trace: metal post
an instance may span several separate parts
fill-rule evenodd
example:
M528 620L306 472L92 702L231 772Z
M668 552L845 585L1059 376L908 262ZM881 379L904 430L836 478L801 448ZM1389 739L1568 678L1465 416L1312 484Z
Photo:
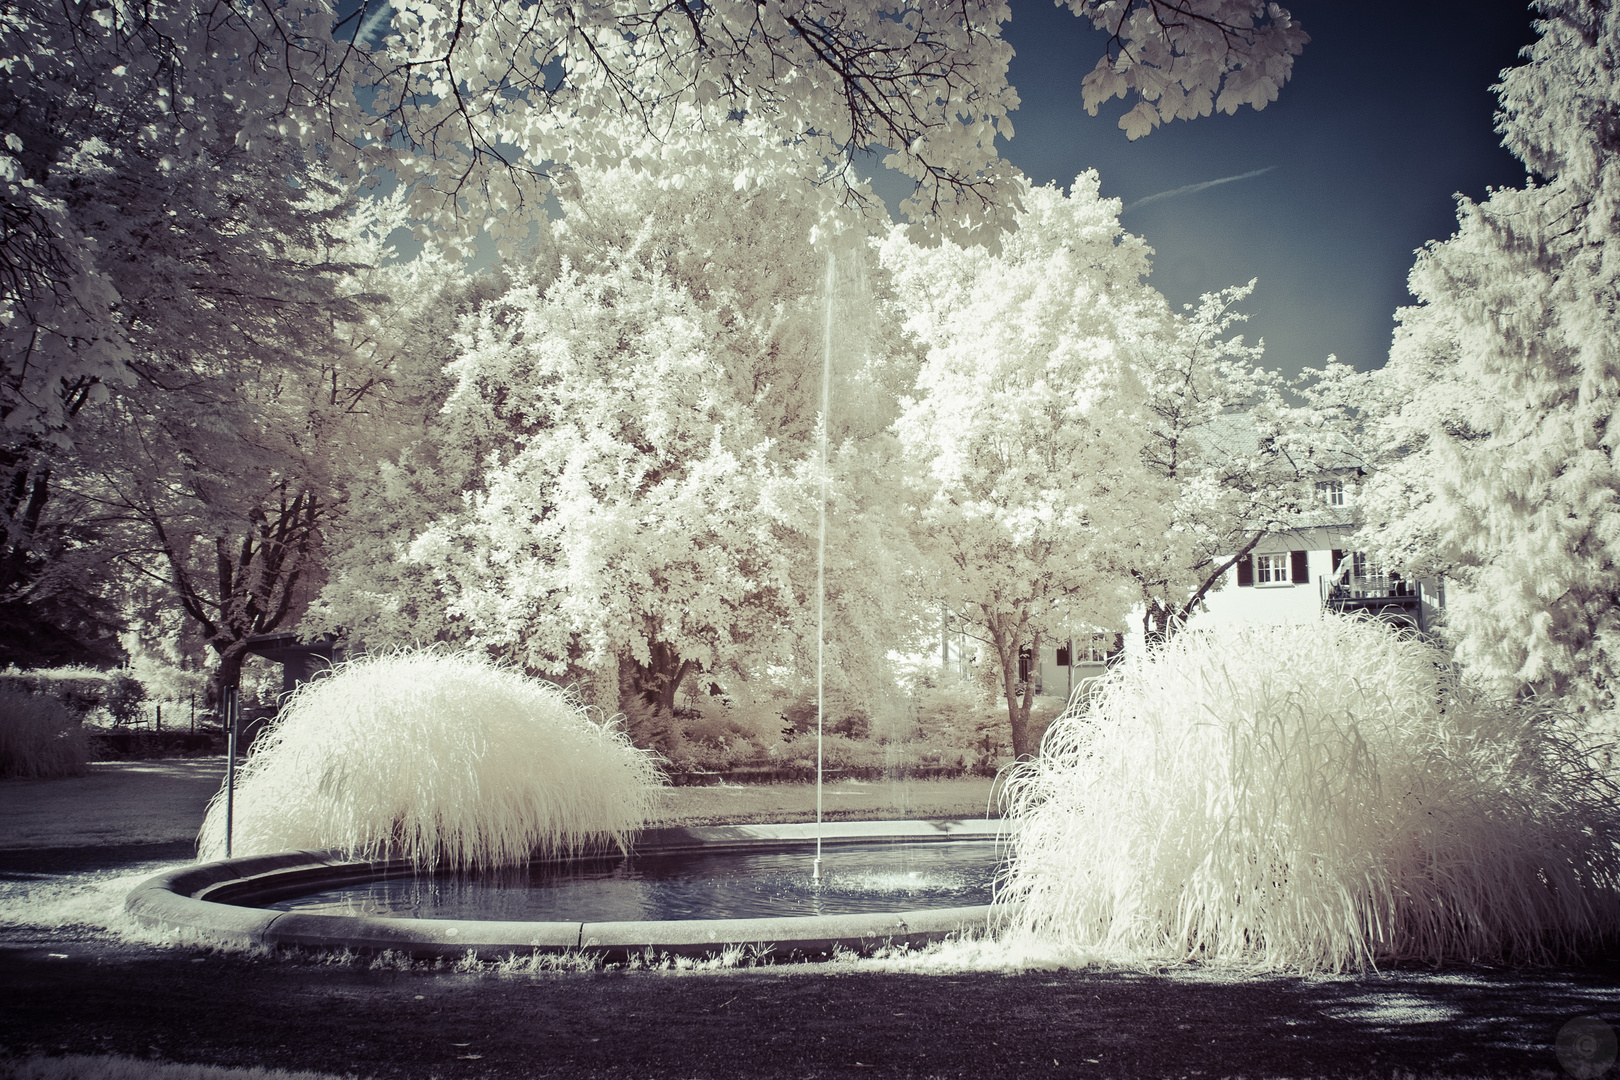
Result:
M161 702L155 705L155 717L156 733L162 733L162 711Z
M1068 639L1069 662L1068 667L1068 689L1065 710L1072 704L1074 687L1073 670L1076 661L1074 639L1071 635Z
M223 706L227 735L227 753L226 798L225 853L227 859L232 857L233 814L234 808L234 777L238 732L238 686L229 686L224 689Z

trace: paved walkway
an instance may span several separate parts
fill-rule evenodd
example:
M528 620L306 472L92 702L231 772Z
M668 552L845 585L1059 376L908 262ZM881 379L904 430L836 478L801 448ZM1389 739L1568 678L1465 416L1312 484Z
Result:
M0 849L53 848L195 841L207 803L224 781L225 758L219 757L94 763L88 776L56 779L8 779L0 782Z

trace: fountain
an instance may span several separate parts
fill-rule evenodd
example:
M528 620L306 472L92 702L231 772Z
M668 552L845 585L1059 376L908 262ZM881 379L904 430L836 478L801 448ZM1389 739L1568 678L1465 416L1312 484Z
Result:
M619 885L620 895L598 900L597 912L569 911L567 917L506 918L515 881L498 875L478 892L478 918L466 918L466 880L448 875L424 879L407 860L349 860L333 853L304 851L233 859L186 868L148 880L131 893L125 908L140 923L207 940L243 946L292 946L402 952L419 957L461 957L472 951L485 958L581 950L615 961L634 955L709 956L732 946L754 945L781 957L829 955L840 950L868 951L883 945L917 946L987 926L989 888L1003 835L999 820L967 820L728 826L649 830L637 839L634 860L683 863L687 869L712 870L715 863L789 854L801 868L762 885L742 884L755 913L744 917L646 918L661 911L644 869L627 873L630 857L584 859L541 865L528 872L574 885L574 897ZM933 868L856 872L842 885L843 870L833 866L812 885L802 862L819 842L838 853L894 843L939 849ZM387 913L376 899L378 883L404 886L408 903ZM426 892L450 893L436 917L414 917ZM774 891L787 915L757 915ZM346 900L321 895L347 886L361 889ZM300 896L314 902L286 902Z
M780 955L821 955L888 944L917 945L985 927L1005 834L998 820L826 822L822 808L828 441L837 260L828 253L818 462L816 819L813 823L653 829L636 834L634 852L606 850L625 836L635 798L613 799L615 776L634 789L641 762L624 760L562 710L541 737L528 733L523 721L479 732L470 742L524 748L511 754L482 749L469 758L461 725L556 708L556 701L504 700L467 704L498 681L488 672L443 674L443 657L427 657L422 671L373 673L371 685L338 694L366 665L309 686L289 707L263 755L244 769L263 791L255 808L252 783L237 782L237 820L261 829L256 842L237 846L275 852L203 863L151 879L132 892L125 907L138 922L239 945L331 947L449 957L584 949L612 960L649 952L697 957L748 944ZM477 773L476 799L440 784L432 806L400 809L401 790L426 773L459 774ZM592 781L556 771L556 738L590 743ZM421 759L393 762L382 777L364 747L378 738L420 749ZM322 715L288 738L300 707L338 698L348 726ZM229 852L224 812L205 823L203 852ZM489 825L514 805L543 805L538 820ZM488 832L500 833L500 852L484 856L468 844ZM586 822L568 808L589 800L593 816ZM457 872L492 865L506 869L471 877ZM512 853L536 853L532 862L512 868ZM303 740L300 760L276 749ZM324 817L311 824L309 805L323 800ZM312 774L326 794L312 798Z

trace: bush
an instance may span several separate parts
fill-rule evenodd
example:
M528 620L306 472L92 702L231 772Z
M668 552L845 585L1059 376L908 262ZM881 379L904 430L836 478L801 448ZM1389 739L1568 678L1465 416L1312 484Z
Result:
M87 740L78 716L52 696L0 689L0 778L25 777L39 778L83 775L87 770Z
M106 689L101 704L113 718L115 725L126 725L134 723L141 719L142 707L146 699L145 689L139 681L124 672L110 672L105 683Z
M678 726L683 757L677 764L705 770L722 771L758 757L764 751L752 727L743 720L729 716L723 708L700 710L676 710L675 721Z
M355 860L403 856L422 868L470 869L508 865L625 842L643 823L659 777L650 759L613 726L597 724L561 689L468 655L427 651L355 660L298 689L246 762L237 780L233 855L303 849L334 849ZM222 857L224 846L224 792L211 802L199 842L203 859Z
M826 711L822 723L824 736L838 735L853 740L865 739L871 732L871 715L868 709L851 695L840 691L827 691L820 706ZM814 691L799 696L786 705L781 714L783 722L782 734L784 738L791 738L790 731L797 735L815 735L818 719L818 702Z
M978 685L947 671L928 681L919 680L913 694L918 725L925 737L966 750L980 743L986 723L1006 725L1005 707L985 697Z
M1091 710L1066 714L1048 733L1042 757L1012 774L1008 808L1021 827L1003 899L1013 904L1010 929L1071 947L1168 958L1226 959L1305 969L1357 968L1382 959L1543 962L1573 956L1620 925L1620 795L1569 730L1524 705L1486 702L1452 679L1438 650L1372 622L1327 617L1313 625L1188 631L1149 655L1131 657L1107 675Z
M0 673L0 691L47 695L55 699L81 720L96 709L105 709L116 724L126 724L138 719L146 691L139 681L122 671L104 671L84 666L23 671L13 668Z

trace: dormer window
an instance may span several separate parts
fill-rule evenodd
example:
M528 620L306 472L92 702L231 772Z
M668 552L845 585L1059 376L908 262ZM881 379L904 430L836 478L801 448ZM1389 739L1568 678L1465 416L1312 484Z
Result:
M1341 507L1346 505L1346 494L1344 481L1340 478L1315 482L1315 488L1318 501L1329 506Z

